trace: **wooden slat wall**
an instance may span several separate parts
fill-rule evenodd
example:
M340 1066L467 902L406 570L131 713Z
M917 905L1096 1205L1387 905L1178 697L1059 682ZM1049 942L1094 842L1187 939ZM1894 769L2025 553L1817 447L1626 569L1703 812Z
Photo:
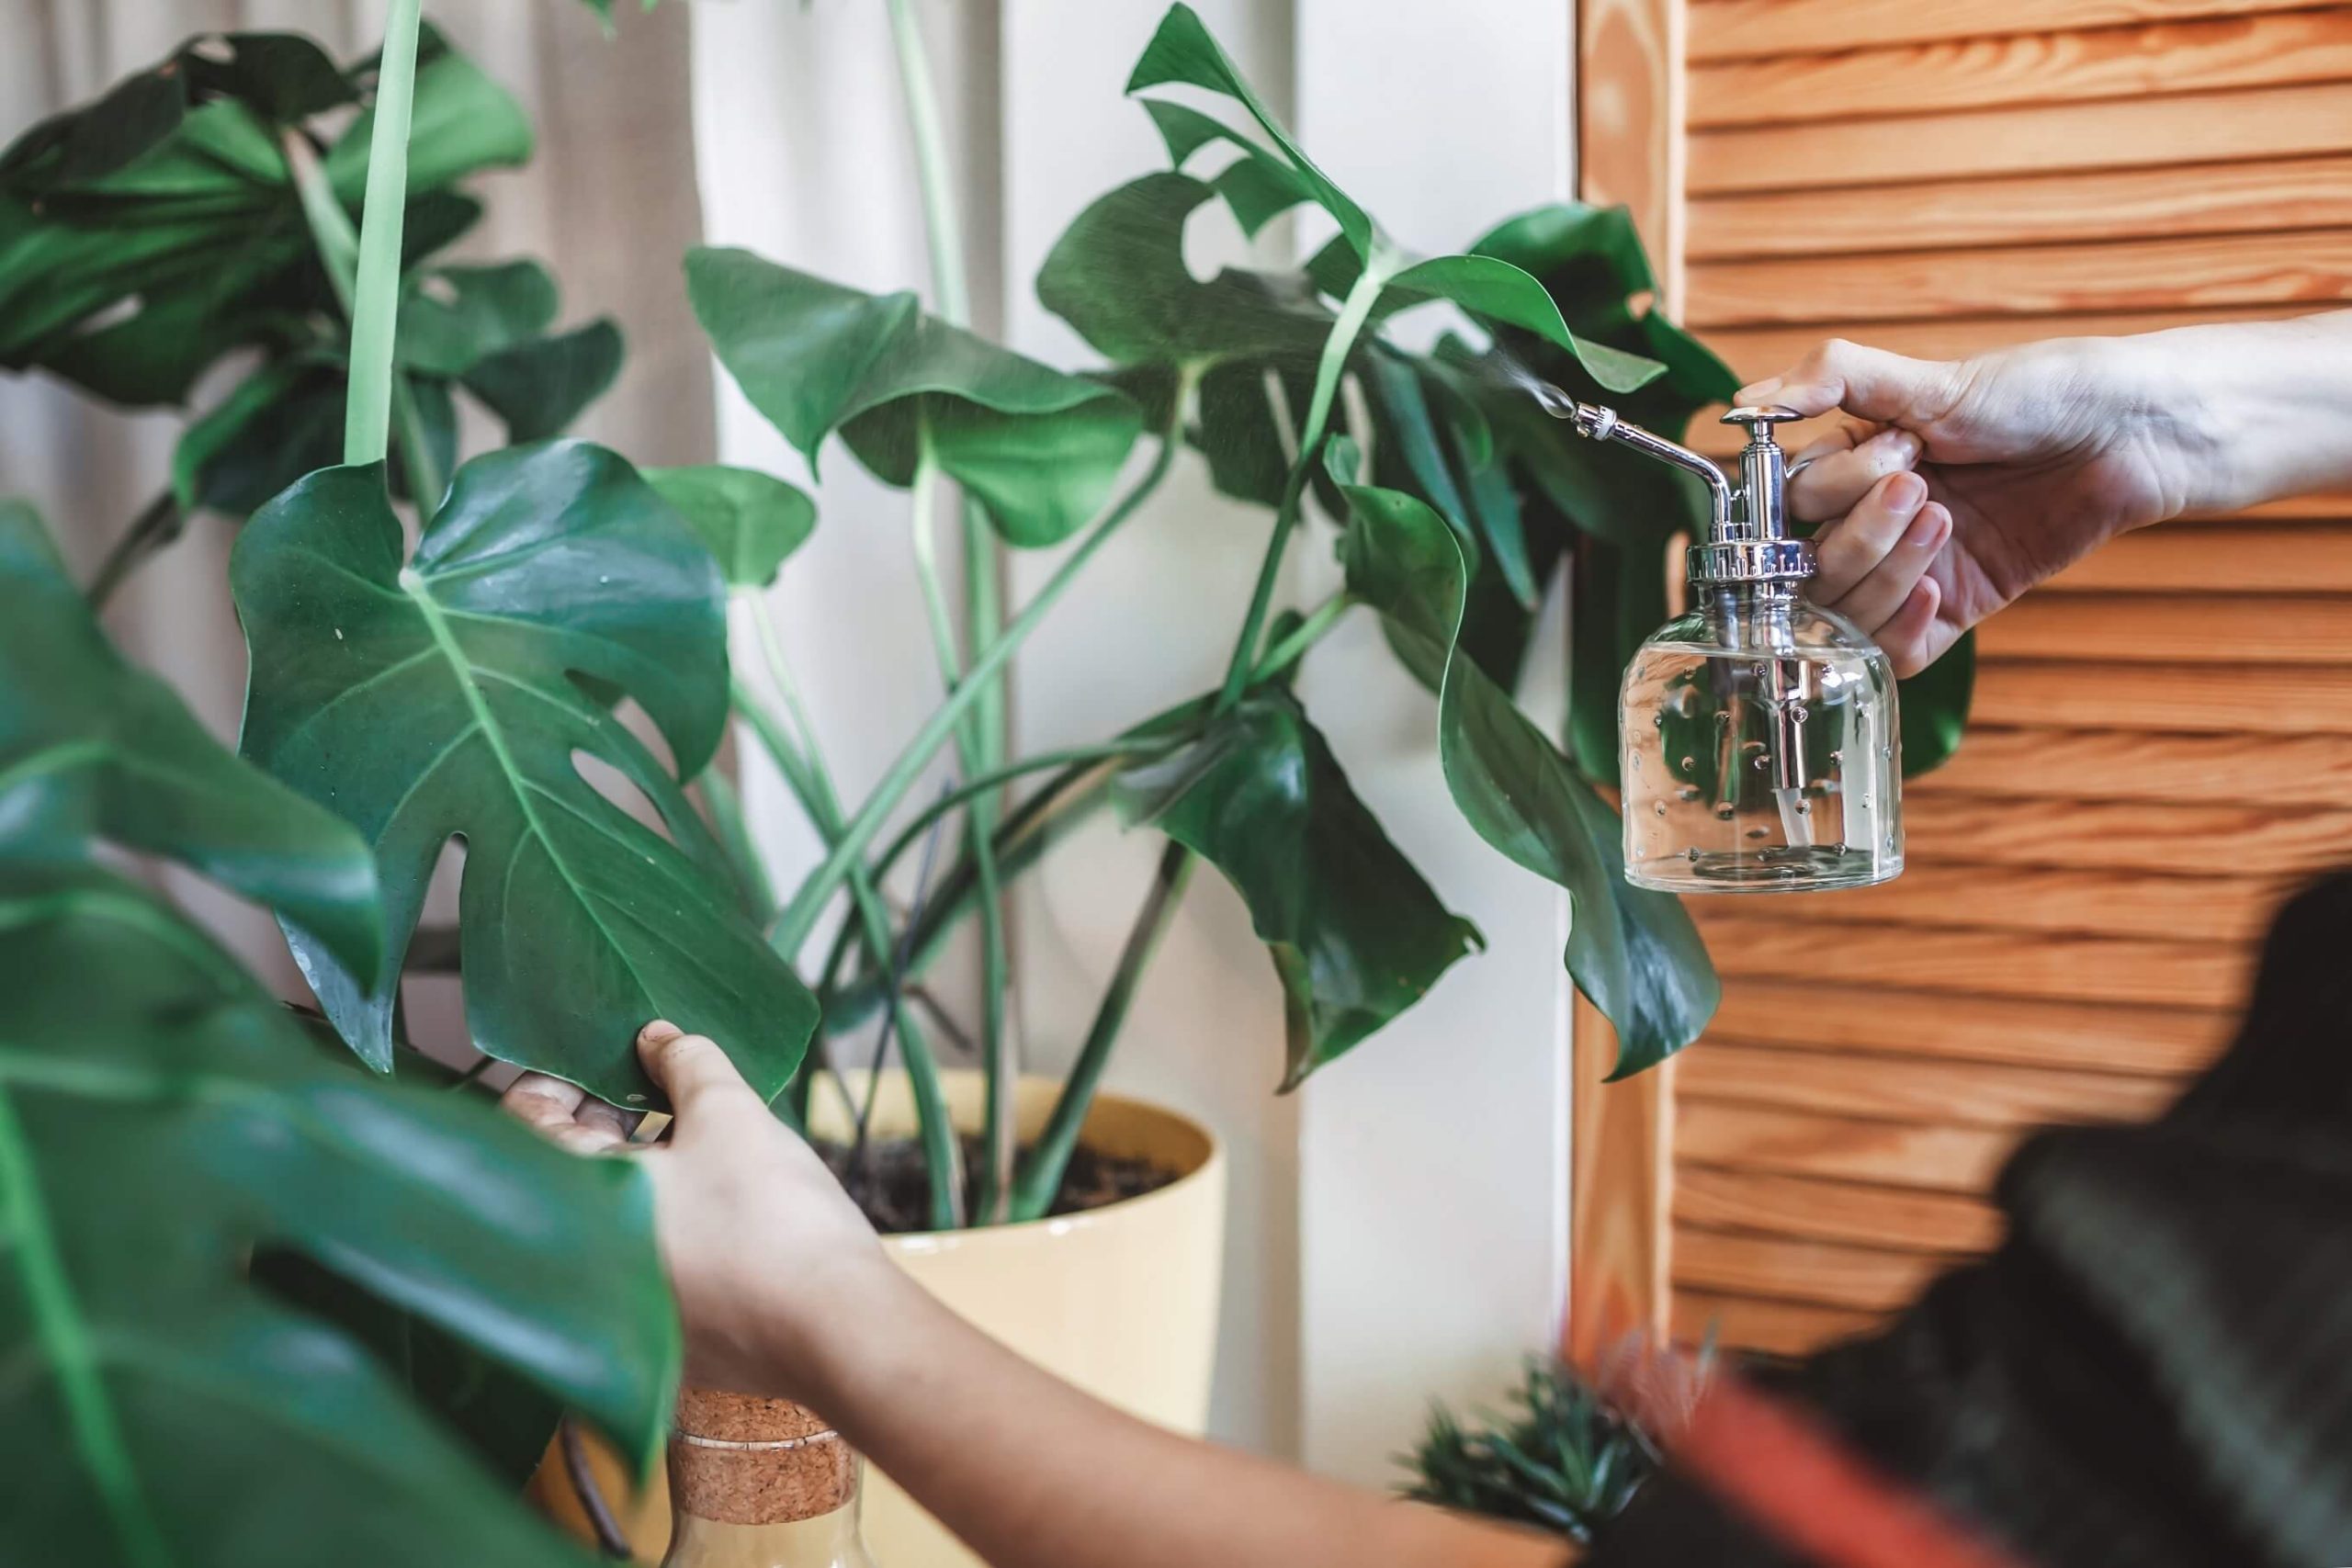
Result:
M1910 871L1889 887L1810 898L1691 901L1725 979L1726 1002L1710 1036L1684 1055L1648 1133L1621 1127L1577 1210L1657 1216L1667 1290L1643 1303L1654 1325L1782 1352L1864 1328L1941 1269L1997 1239L1984 1186L2022 1133L2047 1121L2140 1118L2225 1041L2267 912L2298 878L2352 854L2352 496L2310 498L2134 534L2076 567L1984 628L1975 721L1959 759L1905 789ZM2290 315L2352 301L2352 6L2290 0L1612 0L1665 54L1619 124L1586 112L1583 153L1596 200L1638 189L1637 218L1670 257L1661 292L1747 378L1775 372L1833 334L1940 358L2039 338ZM1639 1206L1610 1201L1611 1158L1653 1172ZM1589 25L1584 91L1609 93ZM1576 1269L1610 1272L1578 1235ZM1727 453L1736 439L1700 429L1699 445Z

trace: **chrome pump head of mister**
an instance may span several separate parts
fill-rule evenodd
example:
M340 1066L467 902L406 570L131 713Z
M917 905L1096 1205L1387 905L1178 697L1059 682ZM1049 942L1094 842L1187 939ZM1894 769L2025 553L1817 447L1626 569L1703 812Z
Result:
M1848 621L1804 600L1802 584L1816 571L1812 542L1789 536L1785 497L1790 468L1774 427L1800 415L1779 406L1736 407L1723 420L1747 431L1736 483L1710 458L1547 386L1535 394L1543 406L1589 441L1618 444L1692 475L1707 488L1708 532L1684 551L1691 610L1647 638L1628 667L1619 706L1628 881L1674 892L1787 892L1867 886L1900 874L1899 728L1893 675L1883 654Z

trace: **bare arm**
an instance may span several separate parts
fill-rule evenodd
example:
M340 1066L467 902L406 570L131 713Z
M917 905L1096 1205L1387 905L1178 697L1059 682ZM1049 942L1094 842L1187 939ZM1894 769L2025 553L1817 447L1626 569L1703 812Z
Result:
M950 1314L896 1268L817 1156L776 1122L712 1043L656 1023L640 1037L640 1054L676 1109L672 1141L641 1156L655 1178L660 1237L686 1330L689 1378L701 1385L805 1400L989 1562L1013 1568L1559 1568L1573 1555L1555 1539L1386 1498L1168 1432L1122 1414L1041 1371ZM622 1115L559 1080L530 1075L507 1093L508 1108L565 1145L588 1154L626 1149Z
M1958 361L1922 361L1839 340L1824 344L1784 374L1742 389L1740 402L1781 402L1808 415L1840 411L1859 422L1808 448L1789 498L1795 516L1825 525L1818 536L1821 571L1809 592L1880 639L1901 674L1928 664L1970 627L2121 532L2188 513L2218 513L2352 483L2352 310L2282 321L2205 324L2129 337L2051 340Z

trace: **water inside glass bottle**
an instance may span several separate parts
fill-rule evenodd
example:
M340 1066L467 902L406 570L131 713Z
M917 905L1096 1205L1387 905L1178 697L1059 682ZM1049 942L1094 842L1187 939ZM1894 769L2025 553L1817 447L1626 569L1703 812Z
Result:
M1713 591L1701 607L1665 626L1641 647L1627 672L1621 708L1627 874L1636 885L1678 892L1762 892L1860 886L1890 879L1901 871L1900 761L1892 671L1883 653L1849 623L1803 600L1792 584L1758 584Z

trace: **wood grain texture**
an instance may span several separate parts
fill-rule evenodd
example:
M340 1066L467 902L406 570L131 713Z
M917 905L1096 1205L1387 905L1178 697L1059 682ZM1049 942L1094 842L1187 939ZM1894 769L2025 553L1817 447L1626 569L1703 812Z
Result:
M1629 209L1652 261L1662 301L1680 301L1682 237L1687 213L1683 186L1685 136L1685 6L1682 0L1581 0L1578 8L1577 154L1579 198L1597 206L1623 205Z
M1767 58L1697 65L1690 73L1690 125L1697 129L1906 115L1927 112L2352 79L2352 10L2335 9L2203 18L2153 26L1971 36L1887 47L1844 48L1827 53L1778 53ZM1849 42L1878 44L1882 35L1854 33Z
M1927 995L1885 983L1826 987L1784 978L1744 980L1727 989L1712 1031L1726 1039L1837 1052L1856 1057L1858 1072L1871 1070L1861 1059L1892 1056L2077 1068L2169 1077L2201 1066L2222 1050L2235 1025L2232 1011L2205 1010L2144 1004L2094 1004L2020 999L1989 995ZM1687 1134L1681 1153L1690 1158Z
M1995 725L2234 733L2256 736L2352 733L2352 671L2330 667L1988 661L1979 668L1973 714L1976 720ZM2161 625L2150 626L2150 637L2163 636Z
M2022 799L2191 801L2302 807L2317 802L2352 800L2352 737L2321 734L2267 735L2256 742L2236 734L2153 734L2132 730L2006 729L1987 726L1971 728L1960 751L1937 772L1905 783L1906 798L1949 794Z
M1699 920L1719 973L1729 978L1804 975L1817 987L1888 985L1910 990L2063 1001L2151 1003L2199 1009L2228 1008L2241 998L2248 974L2247 954L2211 944L2137 939L2061 936L2010 931L1903 928L1707 912ZM1724 901L1693 900L1705 908Z
M1692 1347L1712 1343L1727 1349L1794 1356L1872 1330L1883 1321L1883 1314L1784 1302L1751 1300L1693 1290L1677 1290L1673 1296L1671 1328L1676 1343Z
M1695 62L1755 56L1844 51L1863 40L1884 44L2173 22L2205 17L2250 15L2306 8L2311 0L2037 0L2032 4L1988 4L1984 0L1696 0L1690 23L1690 58Z
M1686 318L1697 329L1794 322L1835 323L1850 336L1877 322L1954 316L2035 316L2224 306L2318 306L2352 298L2352 229L2307 233L2287 247L2270 234L2229 234L1994 248L1959 254L1931 251L1838 257L1769 258L1693 265L1689 271Z
M2003 1231L2003 1218L1989 1203L1972 1197L1900 1190L1878 1186L1685 1164L1677 1166L1674 1182L1675 1222L1722 1231L1746 1231L1904 1251L1947 1253L1981 1251L1996 1244Z
M2180 876L2113 870L1987 867L1969 860L1963 844L1949 864L1921 860L1916 852L1902 876L1890 883L1809 898L1801 921L1872 921L1898 927L1963 928L2067 935L2129 937L2233 944L2258 939L2284 895L2296 884L2294 878Z
M1677 1107L1677 1155L1685 1161L1761 1171L1849 1179L1918 1190L1979 1193L2018 1141L2013 1131L1969 1127L1914 1125L1710 1101L1688 1097Z
M1861 1247L1811 1240L1722 1232L1685 1224L1677 1228L1674 1284L1717 1294L1794 1302L1866 1311L1890 1311L1908 1304L1927 1283L1959 1259L1927 1254Z
M1713 1035L1681 1059L1679 1092L1687 1097L1754 1105L1769 1105L1878 1120L2005 1128L2066 1122L2111 1122L2141 1120L2163 1108L2176 1092L2171 1079L2078 1070L1923 1060L1871 1062L1866 1071L1857 1071L1852 1058L1838 1052L1749 1045Z
M2189 94L2031 107L1922 114L1876 120L1860 128L1838 122L1694 132L1690 140L1686 188L1695 197L1728 192L1906 185L1920 181L2074 170L2210 164L2335 153L2352 144L2352 95L2332 84Z
M2200 660L2217 663L2352 663L2352 596L2208 594L2091 597L2066 593L2032 593L1984 624L1978 630L1977 649L1985 658L2011 660L2084 659L2136 662L2177 662L2184 649L2193 649ZM2165 632L2161 639L2149 636L2154 626Z
M2140 529L2114 540L2052 579L2041 592L2236 594L2298 594L2325 585L2352 582L2352 525L2273 525L2260 523L2179 524Z
M1572 1363L1590 1368L1600 1352L1630 1330L1659 1336L1668 1326L1674 1063L1616 1085L1602 1082L1614 1061L1616 1038L1600 1013L1579 995L1571 1016L1575 1081L1571 1111L1570 1276L1562 1351ZM1580 198L1597 205L1625 204L1649 253L1662 304L1680 299L1684 189L1685 0L1581 0L1577 8L1577 72L1576 158Z
M1906 811L1906 833L1930 858L1964 859L1981 865L2108 869L2193 875L2284 877L2318 872L2352 859L2352 811L2325 804L2301 807L2245 806L2214 802L2048 801L2041 809L2021 809L2015 802L1937 794L1913 800Z
M1750 257L1849 255L1883 252L1942 251L2158 235L2294 232L2352 224L2352 156L2330 156L2231 164L2204 177L2190 177L2176 166L1913 184L1895 192L1874 186L1716 196L1690 203L1686 253L1692 263Z
M1563 1350L1572 1364L1590 1369L1602 1352L1630 1332L1656 1336L1664 1329L1668 1293L1675 1061L1616 1084L1605 1082L1617 1051L1615 1034L1599 1010L1578 995L1572 1017L1572 1055L1570 1235L1572 1260Z

